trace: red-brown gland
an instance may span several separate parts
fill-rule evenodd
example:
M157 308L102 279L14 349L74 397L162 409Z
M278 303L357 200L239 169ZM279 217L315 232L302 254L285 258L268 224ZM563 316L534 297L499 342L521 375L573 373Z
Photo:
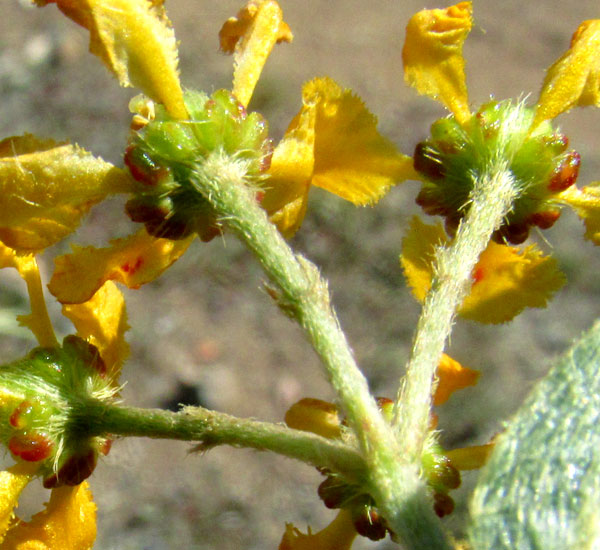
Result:
M9 418L9 424L14 428L21 429L25 429L29 424L29 418L34 410L33 404L29 400L24 400L16 407Z
M66 485L69 486L74 486L78 485L90 476L93 472L96 466L97 460L97 454L93 449L83 454L78 454L70 456L58 472L44 479L42 484L46 488L53 488Z
M353 516L353 524L358 534L374 541L381 540L386 536L387 528L383 519L372 507L368 506L363 508L359 514Z
M413 166L416 171L424 175L432 181L443 179L446 173L446 171L440 159L435 157L431 148L426 142L421 142L416 145L413 160Z
M561 211L558 209L551 209L541 212L537 212L530 215L528 219L532 225L534 225L542 229L548 229L554 225L561 215Z
M36 432L24 432L26 433L17 434L11 437L8 443L8 447L12 454L28 462L37 462L48 458L52 449L52 443L48 438L41 434Z
M555 171L548 186L549 190L554 193L563 191L575 183L578 177L581 161L581 156L575 151L571 151Z
M434 510L437 516L441 518L448 515L452 513L454 509L454 502L452 498L448 495L444 493L440 493L436 492L434 495Z

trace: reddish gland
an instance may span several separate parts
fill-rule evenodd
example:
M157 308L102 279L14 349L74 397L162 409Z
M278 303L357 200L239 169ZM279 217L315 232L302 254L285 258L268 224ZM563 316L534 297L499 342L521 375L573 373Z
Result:
M473 271L472 276L473 284L477 284L478 283L483 279L485 275L485 271L484 269L480 267L476 267Z
M102 455L106 456L108 455L112 447L113 439L108 439L107 438L99 449L99 451Z
M30 401L24 400L15 409L9 418L9 422L12 427L20 429L24 429L27 425L26 418L33 410L33 406Z
M121 266L122 271L131 275L135 274L142 266L144 263L143 257L138 257L135 261L123 263Z
M52 447L52 442L40 434L35 432L27 434L19 434L14 436L9 440L8 447L12 454L28 462L35 462L46 459L50 455Z
M554 224L559 218L561 214L560 210L549 210L541 212L537 212L530 215L527 221L541 229L548 229L554 225Z
M152 186L156 185L164 176L168 174L168 169L158 165L145 153L140 154L145 161L145 164L141 162L141 159L136 159L134 153L137 152L135 146L131 145L126 150L124 156L124 163L128 168L133 178L137 181L144 184Z
M44 488L53 488L66 485L69 486L74 486L78 485L90 476L93 472L96 466L97 460L96 452L91 448L86 454L72 456L68 459L57 473L44 479L43 484Z
M552 192L560 192L565 190L573 184L574 184L577 179L581 162L581 157L576 151L572 151L556 170L547 188Z
M369 507L353 519L353 524L358 534L371 540L375 541L383 539L386 535L387 528L383 520L373 508Z
M434 495L434 510L437 516L441 518L447 515L451 514L454 509L454 502L452 498L446 494L435 492Z

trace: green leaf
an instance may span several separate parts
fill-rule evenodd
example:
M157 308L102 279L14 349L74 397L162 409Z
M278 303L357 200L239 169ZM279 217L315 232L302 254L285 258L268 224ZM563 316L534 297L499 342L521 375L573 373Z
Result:
M469 533L473 550L590 550L600 548L600 375L600 323L596 323L554 367L537 386L500 437L487 465L482 472L471 503L472 520Z

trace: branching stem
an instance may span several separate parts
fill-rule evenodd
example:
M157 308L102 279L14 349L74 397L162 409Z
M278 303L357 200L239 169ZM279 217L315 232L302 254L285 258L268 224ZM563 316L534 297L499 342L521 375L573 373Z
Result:
M459 227L456 235L450 246L437 248L434 260L434 274L431 288L426 298L416 330L411 357L407 369L407 373L400 390L394 422L398 429L399 440L404 456L420 458L427 435L432 395L434 389L435 373L451 330L456 311L470 290L472 283L472 273L480 255L489 243L491 236L509 212L518 193L513 177L502 161L493 165L488 172L475 181L468 212Z
M355 362L351 349L331 307L327 286L312 263L293 252L257 203L254 191L245 179L245 169L242 163L220 155L214 155L198 168L196 186L218 214L222 223L240 238L257 257L274 287L269 289L281 310L300 324L321 360L344 411L348 424L356 436L366 468L366 475L363 481L368 487L389 525L408 550L424 549L448 550L450 546L438 519L434 514L427 486L420 476L420 457L408 461L402 454L394 430L383 418L368 387L367 381Z

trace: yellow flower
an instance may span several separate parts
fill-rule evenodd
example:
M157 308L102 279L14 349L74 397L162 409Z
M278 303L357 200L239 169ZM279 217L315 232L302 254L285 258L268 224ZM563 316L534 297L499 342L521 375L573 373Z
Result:
M394 184L415 176L411 159L401 153L376 131L376 120L357 97L328 78L320 78L306 84L302 94L303 106L273 153L266 179L262 177L260 202L284 235L289 237L299 228L306 210L308 191L313 184L359 205L372 204ZM121 170L72 145L25 136L0 143L1 204L0 241L20 251L34 252L50 246L76 229L84 213L111 193L139 193L140 184L164 175L169 169L157 169L146 154L125 153L128 170ZM133 100L133 130L139 131L153 121L159 107L172 120L190 122L190 108L179 80L177 42L161 0L33 0L40 6L54 3L67 16L90 32L90 51L100 58L121 85L138 87L149 100ZM219 233L218 221L210 215L196 226L180 218L172 203L163 196L152 198L144 185L142 197L127 204L130 218L143 222L155 238L144 232L116 241L106 249L80 248L57 260L57 269L49 288L62 303L74 303L89 299L106 280L115 280L133 288L156 278L184 252L196 231L206 240ZM233 95L246 108L267 58L276 42L292 40L292 34L275 0L251 0L220 29L221 49L234 55ZM164 236L182 240L175 242L159 238ZM183 195L182 201L188 206L190 199ZM264 169L270 164L265 156Z
M563 286L565 278L558 268L557 259L550 257L544 257L534 244L522 249L490 242L487 248L481 255L472 275L473 287L458 311L462 317L484 323L503 323L509 321L526 307L545 307L554 292ZM436 246L447 245L450 241L441 224L427 225L415 216L403 242L401 262L408 283L417 299L422 302L430 288L433 275L433 254Z
M92 548L96 535L96 510L87 481L83 481L93 470L96 458L90 454L108 452L109 442L104 438L97 438L100 448L90 447L83 463L69 458L59 463L64 466L57 473L52 466L48 475L44 452L42 457L16 453L14 447L9 446L18 463L0 473L0 541L4 550L87 550ZM63 306L63 314L74 323L79 338L91 346L93 364L102 371L98 374L104 379L105 393L112 394L117 392L121 366L129 351L124 336L127 327L124 297L113 283L108 282L87 302L70 306ZM0 244L0 267L14 267L25 281L30 299L31 314L19 317L20 322L32 330L45 354L59 346L47 314L37 263L33 255L20 253ZM14 513L20 494L27 484L39 475L45 475L44 486L52 487L49 501L44 510L33 516L29 523L19 520ZM19 404L10 417L11 425L19 424ZM2 404L12 409L8 388L3 388L7 398ZM27 403L20 396L19 403Z
M548 69L537 104L532 110L505 102L490 102L473 115L469 107L462 52L463 43L472 27L472 2L462 2L445 9L424 10L414 15L408 25L403 55L405 80L418 91L440 101L453 115L432 125L432 137L416 146L415 167L423 178L423 187L416 200L427 213L446 217L446 231L452 235L468 207L471 174L480 172L485 166L487 149L477 149L489 139L494 148L498 143L517 182L522 182L523 195L493 238L500 244L491 243L473 273L473 289L460 310L463 316L483 322L496 323L508 321L525 307L544 307L549 298L565 282L554 261L543 258L535 246L520 250L504 246L505 241L519 244L527 238L530 225L546 230L559 218L561 205L569 205L585 220L587 237L600 245L600 193L597 189L598 183L580 190L573 185L578 174L579 154L566 151L568 139L553 131L548 121L575 106L600 105L600 20L584 22L573 36L569 50ZM448 242L442 230L414 222L405 241L402 263L410 285L418 299L423 299L431 280L431 254L435 244ZM503 144L491 128L503 125L510 133Z
M463 366L458 362L446 354L443 354L436 372L437 384L433 398L433 405L438 406L445 403L455 391L477 384L479 377L479 372Z
M349 550L357 534L353 526L351 515L347 510L340 510L334 520L327 526L319 532L312 533L309 527L307 534L303 534L291 524L286 524L286 529L282 539L278 548L280 550Z

